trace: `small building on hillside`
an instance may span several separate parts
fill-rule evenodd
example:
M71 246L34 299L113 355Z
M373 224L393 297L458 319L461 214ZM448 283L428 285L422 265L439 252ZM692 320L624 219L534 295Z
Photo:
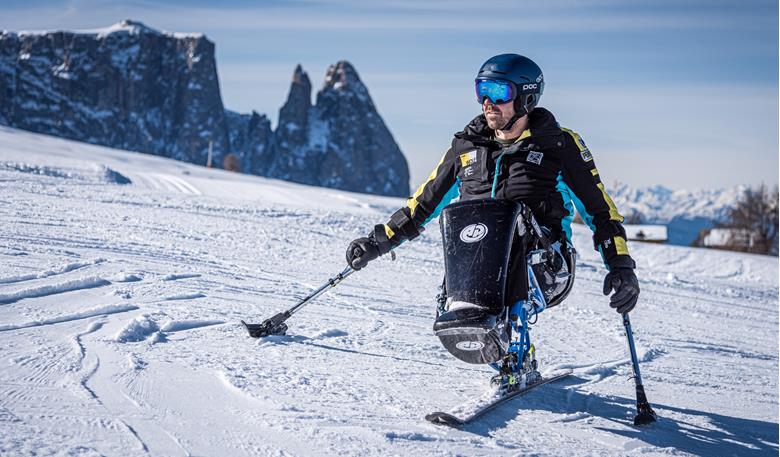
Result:
M714 228L709 230L706 234L703 234L701 244L702 246L712 248L726 248L749 249L753 247L755 243L755 233L747 229L725 228Z
M623 224L626 231L627 239L631 241L640 241L658 243L666 243L668 240L668 233L666 225L642 224Z

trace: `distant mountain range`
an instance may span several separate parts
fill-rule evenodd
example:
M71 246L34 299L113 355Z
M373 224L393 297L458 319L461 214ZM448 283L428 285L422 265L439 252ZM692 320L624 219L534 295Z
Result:
M279 124L274 132L267 117L258 113L240 114L225 109L221 98L213 43L203 35L160 32L136 21L127 20L103 29L84 31L0 32L0 124L22 129L110 147L153 154L204 165L210 160L217 168L229 163L231 168L258 175L358 192L406 197L409 192L409 174L407 161L375 108L367 89L352 66L344 60L331 66L313 105L310 79L299 65L294 71L288 99L280 111Z
M747 187L743 186L713 190L672 190L662 186L634 188L622 183L617 183L608 189L620 213L626 217L626 223L665 224L668 228L668 235L670 244L690 245L696 238L701 230L713 227L716 223L726 222L729 209L734 207Z
M406 197L409 193L409 168L405 158L376 109L367 90L353 66L344 60L331 66L312 104L312 83L300 65L294 69L288 98L280 110L278 127L273 131L267 116L258 113L242 114L225 109L221 98L213 43L202 34L159 32L139 22L127 20L103 29L86 31L0 32L0 124L106 146L158 155L205 165L210 151L214 165L219 167L232 154L241 172L352 191ZM635 188L619 183L609 190L621 213L631 222L667 224L670 243L689 245L701 230L723 222L745 187L716 190L674 191L662 186Z

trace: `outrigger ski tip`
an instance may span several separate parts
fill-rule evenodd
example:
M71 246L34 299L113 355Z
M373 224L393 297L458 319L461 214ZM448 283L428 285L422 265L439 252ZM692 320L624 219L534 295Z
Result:
M536 382L525 387L514 390L510 390L498 397L482 405L469 415L464 417L458 417L452 414L445 412L434 412L425 416L426 420L438 425L444 425L457 428L471 422L500 405L516 397L524 394L533 389L542 385L562 379L572 374L572 370L547 378L543 378Z
M251 338L259 338L274 335L285 335L288 328L285 323L281 322L273 326L269 319L261 324L256 324L248 323L243 320L240 320L241 324L245 327Z
M451 414L444 412L435 412L427 415L425 417L426 420L435 424L446 425L452 427L457 427L462 425L466 422Z

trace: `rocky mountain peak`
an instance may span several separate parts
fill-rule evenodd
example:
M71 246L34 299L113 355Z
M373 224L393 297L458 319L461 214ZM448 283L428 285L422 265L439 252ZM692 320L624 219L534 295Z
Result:
M309 112L311 108L311 84L307 74L298 63L293 73L291 84L287 99L285 103L280 110L277 132L277 142L282 150L296 149L305 143L309 119Z
M406 196L409 190L408 166L398 146L376 110L367 89L350 63L342 60L328 69L323 88L317 93L317 104L312 106L312 83L300 64L294 68L288 98L280 110L278 127L273 132L268 118L257 113L241 114L225 110L221 99L213 44L202 34L162 32L130 19L100 29L75 31L0 33L0 124L8 126L123 149L155 154L193 163L221 166L228 158L246 172L320 186L385 195Z
M340 61L335 64L330 66L326 73L323 90L331 88L337 90L342 90L353 89L359 86L365 87L361 81L354 67L348 61Z
M310 85L301 67L296 67L288 99L280 112L279 124L276 131L275 158L271 174L292 181L360 192L399 196L408 196L409 187L408 165L396 143L377 111L366 88L352 65L345 61L341 61L328 68L323 88L317 93L315 106L310 105Z
M293 74L292 81L292 85L301 85L304 87L308 87L311 91L311 84L308 76L306 72L305 72L300 64L298 64L295 69Z
M348 61L340 61L334 65L331 65L327 70L323 87L318 94L318 105L321 97L329 98L334 97L342 99L342 103L351 104L355 103L362 104L366 104L370 107L370 111L375 111L373 103L369 94L368 90L361 80L353 66Z
M149 33L160 34L160 32L147 26L141 22L130 19L126 19L109 27L118 31L123 30L127 31L131 33Z

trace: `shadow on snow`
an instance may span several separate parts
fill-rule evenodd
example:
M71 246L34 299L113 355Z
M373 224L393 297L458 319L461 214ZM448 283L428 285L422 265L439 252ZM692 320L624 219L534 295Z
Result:
M634 427L633 418L636 413L636 403L634 399L599 395L577 391L576 386L586 383L586 379L573 377L531 392L521 400L515 400L501 406L477 422L463 426L461 430L488 437L493 430L503 427L527 410L540 410L562 415L571 415L582 413L608 420L616 424L615 428L602 426L595 429L640 441L659 448L673 448L698 456L751 456L778 455L778 423L726 416L714 413L659 404L651 402L658 416L658 423L643 427ZM695 416L708 424L703 427L688 421Z

